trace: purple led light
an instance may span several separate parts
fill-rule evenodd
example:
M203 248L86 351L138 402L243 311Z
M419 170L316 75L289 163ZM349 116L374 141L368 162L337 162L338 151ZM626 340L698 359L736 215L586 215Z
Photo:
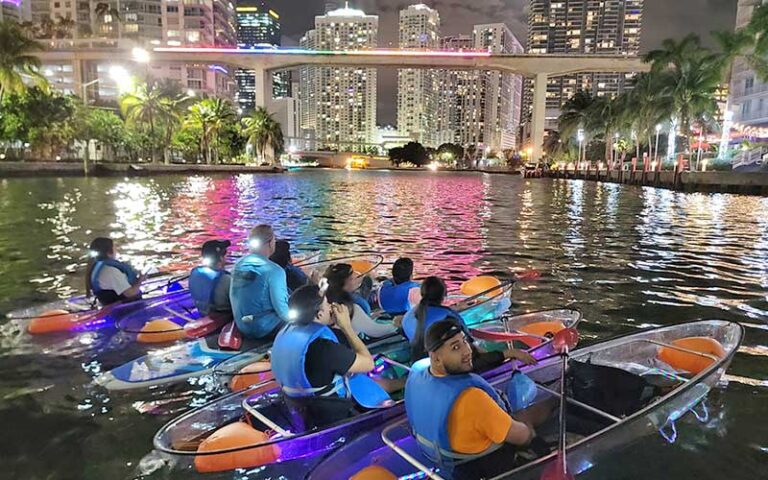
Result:
M0 0L0 3L4 3L13 5L17 7L18 7L21 5L21 1L23 0Z

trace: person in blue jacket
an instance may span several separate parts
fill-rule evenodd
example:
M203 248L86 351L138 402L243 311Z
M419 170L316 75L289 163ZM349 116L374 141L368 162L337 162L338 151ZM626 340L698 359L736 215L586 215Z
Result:
M231 242L227 240L211 240L204 243L201 250L202 258L202 263L191 271L189 279L189 290L196 307L202 316L208 316L215 319L226 320L232 318L232 308L229 295L231 276L225 269L227 249L231 246Z
M348 417L354 414L359 405L369 406L368 401L375 403L389 400L388 394L365 374L374 369L374 360L368 349L353 329L347 307L330 303L321 294L319 286L307 285L296 290L291 296L289 302L292 319L278 334L273 345L271 359L273 372L286 398L286 403L304 419L306 428L319 427Z
M384 281L381 286L379 292L379 304L383 310L392 315L402 315L406 313L415 305L420 301L420 284L412 280L414 264L410 258L404 257L396 260L393 265L392 272L392 279Z
M427 352L424 347L424 335L431 325L443 320L452 320L462 327L470 339L469 329L460 313L448 306L443 305L447 292L445 284L439 277L431 276L425 279L421 286L421 299L418 305L407 312L402 321L402 329L411 346L411 361L415 362L427 356ZM498 366L508 359L516 359L528 364L536 363L535 359L525 351L511 348L503 351L496 351L486 352L472 343L472 348L474 357L473 361L476 371L481 372Z
M248 339L271 339L289 319L288 306L288 292L285 270L268 258L274 253L276 240L272 227L268 225L258 225L250 231L248 243L250 252L236 263L233 270L229 295L237 328Z
M309 283L309 278L300 267L293 265L290 250L290 245L288 241L284 240L277 240L275 246L275 251L270 257L270 259L284 269L286 273L287 284L289 292L293 292L300 287Z
M89 297L93 293L101 305L105 306L119 302L141 299L141 285L145 277L128 264L117 260L117 249L112 239L104 237L97 237L90 243L90 257L86 273L86 293Z

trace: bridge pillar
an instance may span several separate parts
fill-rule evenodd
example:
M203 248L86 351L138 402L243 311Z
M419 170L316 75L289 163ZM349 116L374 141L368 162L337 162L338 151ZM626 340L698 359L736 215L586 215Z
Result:
M546 98L547 86L547 81L548 77L546 73L538 73L535 77L534 84L532 122L532 131L531 135L533 152L532 157L533 161L538 162L543 157L543 145L545 129Z
M263 107L268 109L272 99L272 75L266 68L256 68L252 70L255 77L255 103L256 107Z

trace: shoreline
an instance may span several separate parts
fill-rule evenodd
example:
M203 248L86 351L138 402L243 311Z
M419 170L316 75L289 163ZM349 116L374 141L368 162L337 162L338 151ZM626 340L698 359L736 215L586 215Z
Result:
M722 193L729 193L762 196L768 196L768 172L744 172L722 171L698 172L682 171L684 172L668 171L574 170L566 171L556 170L545 172L542 176L557 179L571 179L615 183L628 185L647 186L683 192Z

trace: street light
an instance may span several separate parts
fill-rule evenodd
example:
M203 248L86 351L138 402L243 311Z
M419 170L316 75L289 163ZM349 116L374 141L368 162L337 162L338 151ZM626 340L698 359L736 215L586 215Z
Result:
M662 126L661 124L657 124L655 128L656 132L655 146L654 151L654 160L658 160L658 151L659 137Z
M133 85L129 72L123 67L118 65L114 65L109 68L109 75L111 79L115 82L119 93L126 93L132 89Z
M142 48L134 47L132 50L132 56L133 60L139 63L148 63L150 60L150 55L148 51Z
M582 163L584 159L584 155L582 152L582 148L583 142L585 138L584 129L580 128L577 133L577 138L579 142L579 159Z
M190 97L195 97L196 95L196 94L195 90L191 89L188 89L186 93L187 96Z

